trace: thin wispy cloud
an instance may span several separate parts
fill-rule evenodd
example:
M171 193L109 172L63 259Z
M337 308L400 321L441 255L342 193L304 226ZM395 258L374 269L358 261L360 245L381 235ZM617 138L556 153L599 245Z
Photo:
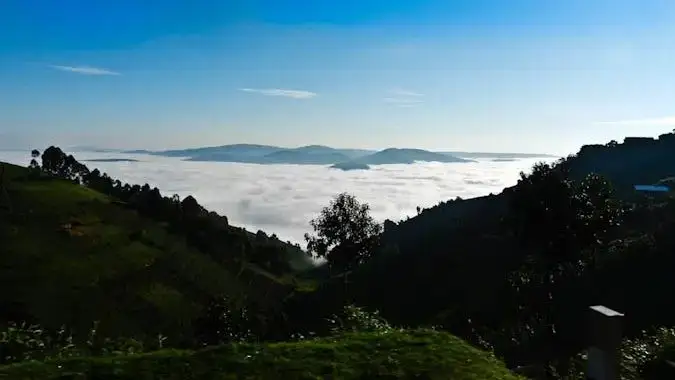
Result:
M120 73L106 69L87 66L72 66L54 65L48 66L57 70L75 73L83 75L111 75L116 76L121 75Z
M385 102L394 105L398 107L406 107L404 108L414 107L422 103L423 103L422 96L423 98L424 94L412 91L400 89L394 89L389 92L389 96L382 99Z
M422 103L422 100L418 99L397 98L391 97L386 97L382 99L386 103L393 104L391 105L406 106L411 106L416 105Z
M391 91L391 94L395 96L410 97L422 97L425 95L417 92L402 89L398 88L400 89L395 89Z
M309 99L313 98L317 96L317 94L313 92L301 90L279 89L261 89L245 88L241 88L240 91L259 94L267 96L276 96L292 98L297 99Z
M641 125L648 126L675 126L675 116L665 116L667 117L656 118L634 119L627 120L609 121L603 121L595 124L608 125L612 125L635 126Z

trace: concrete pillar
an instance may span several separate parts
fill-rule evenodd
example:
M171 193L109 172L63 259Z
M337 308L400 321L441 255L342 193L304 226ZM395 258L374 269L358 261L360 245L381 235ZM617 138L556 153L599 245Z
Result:
M588 353L587 373L586 376L587 380L619 380L620 353L619 349L622 338L623 320L624 314L618 312L600 305L590 307L590 342Z

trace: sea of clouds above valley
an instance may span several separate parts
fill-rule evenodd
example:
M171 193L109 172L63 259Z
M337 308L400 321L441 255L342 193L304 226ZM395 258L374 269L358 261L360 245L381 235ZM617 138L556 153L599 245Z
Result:
M279 238L302 244L304 233L310 231L309 221L338 193L345 191L353 194L371 206L373 216L379 221L386 219L397 221L416 214L416 207L429 207L446 200L457 197L467 198L501 192L503 188L515 184L520 171L529 171L535 162L552 159L531 158L499 162L484 158L472 163L420 163L408 165L380 165L364 171L343 171L315 165L267 165L184 161L178 158L112 153L72 152L77 159L85 163L90 169L97 168L114 178L133 184L148 184L159 188L164 196L178 194L181 198L192 195L206 208L227 216L231 224L244 227L254 232L260 229L269 234L276 233ZM28 152L0 152L0 160L25 166L30 159ZM139 162L87 162L88 159L106 159L129 158Z

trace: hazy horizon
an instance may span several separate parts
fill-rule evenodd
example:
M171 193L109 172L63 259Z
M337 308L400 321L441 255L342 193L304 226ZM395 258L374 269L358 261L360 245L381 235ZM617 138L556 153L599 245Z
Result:
M269 234L275 233L281 239L304 245L303 234L310 231L309 220L317 216L322 208L339 192L346 191L356 195L358 199L371 205L371 213L379 223L387 219L398 221L416 215L416 206L429 207L456 197L468 198L502 192L503 188L515 184L520 171L529 171L534 163L543 159L530 158L504 162L497 162L487 159L469 163L423 163L374 166L371 170L348 172L329 168L324 165L288 165L278 164L266 165L231 163L186 161L176 158L137 154L69 152L91 169L97 168L116 179L133 184L156 186L164 196L178 195L182 198L192 194L203 207L228 217L230 224L255 232L259 229ZM30 151L24 152L0 152L0 160L25 166L30 160ZM135 158L140 162L87 162L88 159Z
M236 145L254 145L274 147L285 149L293 149L312 146L322 146L340 150L363 150L376 152L386 149L423 149L412 146L389 146L381 148L357 148L346 146L333 146L321 144L312 144L292 146L285 146L270 144L263 144L247 142L236 142L229 144L218 144L198 146L188 146L160 149L135 148L113 147L106 147L83 145L60 146L57 144L48 144L43 147L39 147L34 144L20 148L2 148L0 145L0 151L12 152L29 151L33 149L41 150L53 145L58 146L65 151L84 152L111 151L122 153L132 151L140 151L159 152L171 150L186 150L206 148L215 148ZM544 156L561 157L561 155L557 155L544 152L497 152L441 149L439 150L430 150L433 152L446 152L476 154L485 154L500 155L519 154L546 157Z

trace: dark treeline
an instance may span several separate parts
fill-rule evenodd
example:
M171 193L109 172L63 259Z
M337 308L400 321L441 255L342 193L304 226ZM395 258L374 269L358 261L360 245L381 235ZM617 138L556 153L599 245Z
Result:
M518 183L500 194L466 200L453 200L419 212L417 216L399 223L385 222L382 244L387 253L375 254L372 260L351 273L348 289L339 281L325 283L318 292L296 299L300 324L312 326L302 311L311 305L321 313L329 314L342 304L352 302L380 311L382 316L393 323L406 326L436 325L487 349L492 349L512 366L531 365L552 368L551 372L567 374L578 370L580 353L586 348L588 334L587 319L589 305L602 304L627 314L626 337L636 338L675 324L675 300L670 296L675 290L672 274L675 270L675 201L671 195L647 195L629 191L631 183L652 184L674 175L675 141L665 135L651 143L658 146L658 154L652 152L648 141L639 141L655 162L640 159L638 167L632 161L641 154L633 145L615 144L588 149L550 164L536 164L530 173L522 173ZM594 168L601 175L607 166L610 177L618 177L620 186L617 190L608 179L583 168ZM627 167L623 173L616 171L624 160ZM326 273L318 270L312 274L320 279ZM601 152L600 156L592 157L593 150Z
M292 272L290 261L292 256L301 253L300 247L287 242L280 241L274 234L269 238L262 230L253 235L243 229L230 226L227 217L205 209L190 195L181 200L177 194L170 197L162 196L159 189L150 187L147 183L143 185L123 183L118 179L112 178L96 169L90 171L87 166L79 162L71 155L66 155L61 149L52 146L46 149L41 156L42 163L41 170L49 174L68 179L115 198L147 217L167 224L170 231L185 235L189 244L210 255L219 261L230 265L244 261L256 264L276 274ZM30 166L40 169L35 158L40 155L38 151L33 151L33 161Z
M664 339L675 339L668 329L675 324L675 299L669 296L675 289L672 274L675 269L675 199L670 195L649 196L628 191L631 181L649 185L675 176L675 167L669 158L675 150L675 140L665 135L651 143L659 146L657 152L646 156L660 161L639 160L639 165L632 163L642 149L649 151L649 142L640 140L640 149L632 143L595 146L551 164L537 163L530 173L522 173L518 183L497 195L444 202L405 221L378 224L369 216L369 208L348 194L339 194L310 225L315 232L306 236L310 255L327 259L326 265L299 274L289 265L290 257L300 249L259 232L256 236L229 225L226 218L201 207L194 198L163 197L155 187L123 184L96 170L92 171L53 146L43 152L41 167L35 159L41 155L35 150L31 166L36 173L46 173L73 181L118 199L120 207L128 207L158 222L228 268L236 268L251 263L277 275L290 277L295 285L303 282L317 284L309 289L279 285L270 299L275 309L256 309L255 302L236 309L224 299L212 299L200 322L203 345L235 340L285 340L331 333L336 319L347 305L356 304L379 314L392 325L409 327L430 326L450 332L496 354L513 367L527 365L546 369L550 378L580 378L581 358L586 347L588 305L601 304L626 313L626 352L633 352L626 364L633 366L626 378L660 378L649 372L656 358L662 359ZM618 172L624 159L627 170Z
M188 196L181 200L178 195L167 197L162 195L159 190L148 185L128 184L102 173L97 169L92 170L58 148L51 146L41 153L34 149L29 167L33 179L50 180L54 177L70 181L108 195L117 206L129 209L156 222L172 235L183 236L188 245L207 255L236 276L250 292L237 299L225 296L228 289L194 301L202 305L203 313L192 322L194 337L177 336L177 332L165 331L174 345L178 341L180 346L202 345L242 339L246 337L254 339L287 338L293 334L277 324L284 323L279 311L283 298L289 294L295 286L292 277L287 281L281 281L296 272L290 262L299 258L310 261L298 245L280 241L273 233L270 237L263 230L253 234L244 229L229 225L227 217L220 215L201 206L194 197ZM142 240L144 231L137 231L131 240ZM279 279L270 277L260 270L265 271ZM41 158L41 165L37 160Z

